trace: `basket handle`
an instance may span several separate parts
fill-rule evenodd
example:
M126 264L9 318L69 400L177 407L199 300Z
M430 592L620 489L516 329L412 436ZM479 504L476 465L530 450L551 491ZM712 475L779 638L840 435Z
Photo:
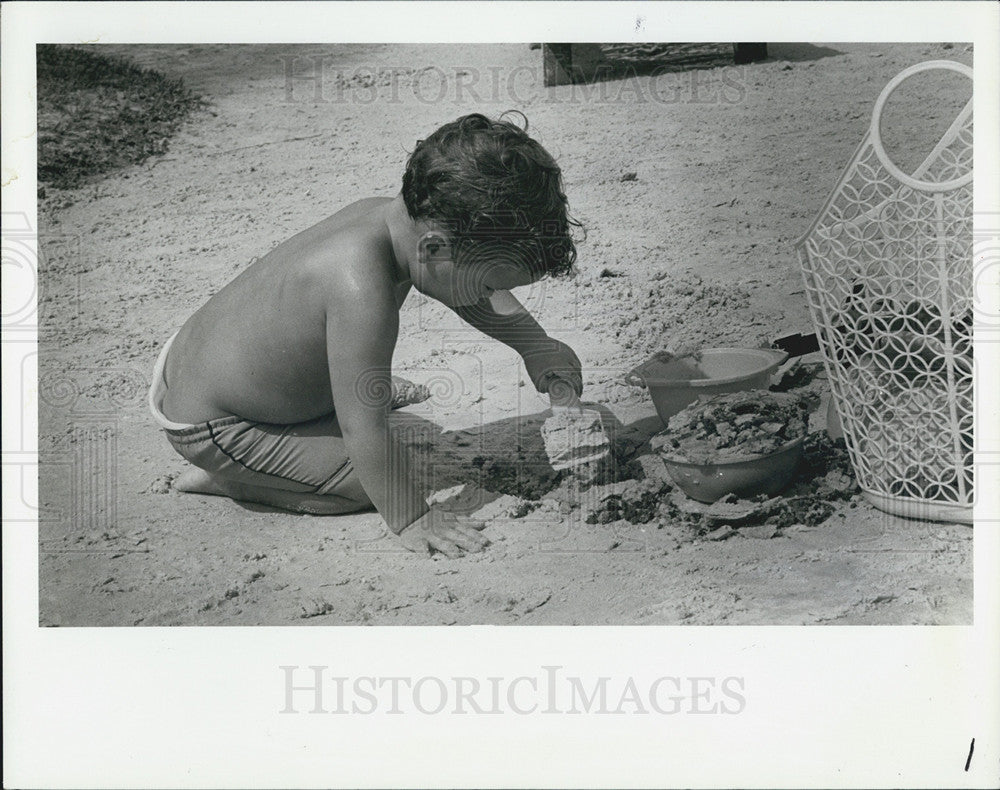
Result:
M892 162L885 150L880 132L880 128L883 109L889 98L902 82L915 74L931 70L941 70L954 71L973 80L973 69L963 64L948 60L934 60L920 63L903 70L887 84L877 99L874 107L869 134L873 148L878 158L889 173L905 185L916 190L927 192L946 192L969 184L973 177L972 169L963 175L949 181L936 183L918 179L904 172Z

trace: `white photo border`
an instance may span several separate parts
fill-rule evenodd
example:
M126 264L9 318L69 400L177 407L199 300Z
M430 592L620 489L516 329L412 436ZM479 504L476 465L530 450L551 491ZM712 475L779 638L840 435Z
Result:
M699 787L994 786L1000 777L1000 707L997 490L978 506L985 523L975 531L973 627L653 627L417 628L39 628L37 526L16 511L37 463L37 382L33 380L32 281L26 269L18 274L4 266L5 326L3 341L4 466L3 592L5 785L15 787L378 787L382 786ZM4 227L30 234L36 227L34 69L35 43L414 41L452 42L757 40L776 41L970 41L975 44L976 216L998 216L998 14L994 3L611 2L607 3L43 3L5 2L2 22ZM658 678L742 678L731 697L739 715L559 715L506 709L502 715L309 713L283 714L287 677L282 667L322 666L342 677L464 677L545 678L548 666L575 677L631 679L646 691ZM1000 458L1000 423L994 401L981 404L976 428L985 461ZM976 353L983 381L998 380L997 355ZM994 316L998 314L996 267L985 281ZM10 298L22 327L6 327ZM977 739L969 770L963 770L971 738Z

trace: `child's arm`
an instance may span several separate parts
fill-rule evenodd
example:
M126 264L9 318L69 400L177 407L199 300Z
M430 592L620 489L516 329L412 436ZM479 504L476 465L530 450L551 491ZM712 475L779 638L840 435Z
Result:
M398 535L405 546L416 551L438 550L449 556L481 549L489 542L476 531L482 526L427 507L419 482L411 478L404 452L389 432L388 415L391 398L390 366L398 329L398 312L390 289L378 287L379 283L355 283L328 303L326 313L326 342L333 401L348 453L362 486L392 532Z
M529 376L539 392L547 392L549 385L556 377L571 382L578 396L582 393L582 380L580 360L569 346L550 337L531 315L509 291L497 290L490 297L470 306L452 308L461 318L484 333L516 350L522 357Z

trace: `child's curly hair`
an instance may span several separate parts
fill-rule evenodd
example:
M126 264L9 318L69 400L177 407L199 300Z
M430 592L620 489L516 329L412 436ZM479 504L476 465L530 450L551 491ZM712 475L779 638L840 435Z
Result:
M523 128L505 119L506 112L494 121L479 113L466 115L439 128L425 140L420 140L408 160L402 183L402 197L412 220L433 220L450 230L456 250L472 255L498 245L542 274L561 275L571 272L577 254L571 229L583 226L568 214L568 203L562 187L561 172L552 156L527 134L527 119L522 113Z

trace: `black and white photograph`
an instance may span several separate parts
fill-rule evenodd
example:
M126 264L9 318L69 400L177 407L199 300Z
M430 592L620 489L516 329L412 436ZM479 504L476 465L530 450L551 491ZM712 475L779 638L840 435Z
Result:
M972 338L972 44L911 44L165 45L38 46L40 282L39 387L40 624L47 626L251 625L970 624L972 615L973 389Z
M294 4L298 34L218 35L218 16L195 35L46 36L44 23L17 47L34 59L33 202L7 200L9 185L30 175L11 153L25 126L4 123L4 555L28 554L37 596L18 601L19 621L40 640L152 640L210 646L286 634L310 640L267 665L265 714L307 728L313 713L367 714L365 729L385 714L461 714L614 713L681 724L697 712L725 733L760 710L763 685L707 647L717 637L803 639L831 657L868 654L893 634L987 645L982 607L995 605L995 536L993 451L995 403L983 348L998 337L996 167L983 169L981 132L996 140L996 99L975 127L979 96L996 92L996 34L950 39L925 25L806 41L772 9L772 41L745 42L720 23L718 42L677 31L648 4L593 4L627 24L572 37L549 22L501 41L470 22L465 37L422 28L404 43L346 24L339 43L327 12L311 36L309 7L399 9L393 3ZM567 666L565 654L523 649L530 669L492 674L385 665L406 644L524 645L604 638L623 664L616 672ZM958 787L996 776L997 734L968 728L942 744ZM670 674L647 651L632 666L622 657L648 640L713 658ZM752 784L816 786L813 772L754 763ZM169 771L152 780L135 766L113 781L81 775L77 786L172 786ZM384 645L370 673L335 666L340 640L350 652ZM689 767L675 778L618 779L618 786L697 785ZM288 786L378 786L351 773ZM871 668L871 677L907 677L903 662ZM487 781L443 772L435 787ZM573 771L537 786L583 786ZM279 14L273 3L211 4ZM699 4L752 15L756 3ZM802 664L784 675L791 688L809 676ZM554 14L569 4L521 3ZM746 25L747 37L767 38L768 27ZM493 782L527 785L502 771Z

